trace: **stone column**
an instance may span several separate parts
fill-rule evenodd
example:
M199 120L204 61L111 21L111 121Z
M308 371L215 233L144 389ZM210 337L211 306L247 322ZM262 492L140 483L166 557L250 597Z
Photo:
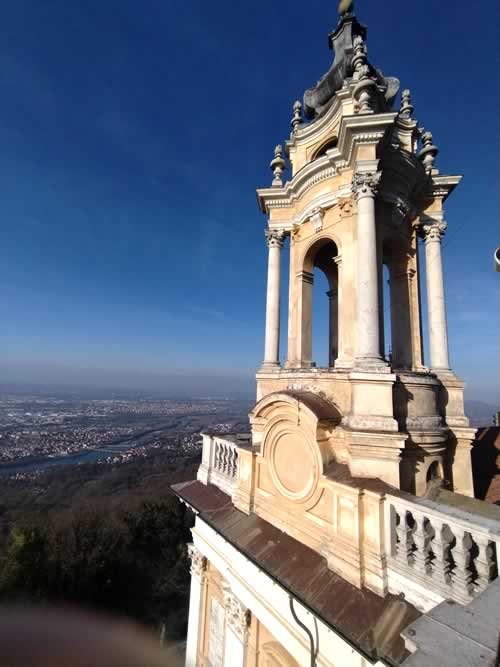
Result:
M430 367L434 370L449 370L448 339L441 250L441 239L447 227L446 223L439 221L435 221L429 224L423 224L420 229L425 243L426 266L427 299L429 334L430 360Z
M326 293L329 300L329 368L334 368L336 360L338 356L338 291L336 287Z
M401 260L392 262L389 270L390 274L389 286L390 288L392 361L392 368L402 370L411 370L413 361L412 348L412 334L410 304L410 283L414 274Z
M264 368L276 368L280 366L279 357L280 315L280 283L281 249L283 245L284 235L283 231L266 230L266 237L269 250L268 263L268 275L267 290L266 313L265 348Z
M226 583L223 593L226 623L224 661L225 667L244 667L246 660L250 621L250 612L238 599Z
M192 543L188 545L188 553L191 560L191 582L187 640L186 649L186 667L197 667L198 662L197 657L199 640L200 640L201 620L203 599L203 590L206 580L206 572L207 560L197 548Z
M313 288L314 277L312 272L302 271L296 275L297 293L297 305L296 309L297 321L297 336L296 340L297 348L297 366L303 368L311 368L314 364L312 360L312 310Z
M367 172L362 174L358 172L353 177L352 188L357 200L356 279L356 295L357 303L356 322L357 330L356 353L356 368L364 370L378 370L385 366L380 351L379 302L379 284L375 211L375 199L377 187L380 179L380 173Z

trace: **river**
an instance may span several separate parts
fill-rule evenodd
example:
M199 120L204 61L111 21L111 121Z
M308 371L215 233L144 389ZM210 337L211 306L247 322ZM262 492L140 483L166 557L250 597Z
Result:
M93 463L106 458L116 453L124 453L138 446L146 444L162 433L169 429L158 429L143 433L106 445L101 448L87 449L77 453L64 456L45 457L40 459L30 459L24 462L20 460L10 463L0 464L0 476L5 475L12 475L21 472L31 472L37 470L44 470L65 465L76 465L88 463Z

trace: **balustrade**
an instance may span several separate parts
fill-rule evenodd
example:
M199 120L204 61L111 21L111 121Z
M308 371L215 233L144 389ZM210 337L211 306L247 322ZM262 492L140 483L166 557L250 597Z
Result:
M214 464L213 469L218 472L231 478L235 478L237 473L238 465L238 453L235 444L229 441L225 441L215 440L214 444L215 448L214 457Z
M238 445L248 444L248 438L241 436L227 435L223 436L203 434L203 449L202 464L198 472L198 479L203 482L213 484L231 496L236 483L238 470Z
M442 597L465 603L484 590L498 575L498 556L500 540L497 523L476 515L469 515L459 510L424 499L412 501L389 495L386 499L386 515L390 533L388 561L389 585L393 592L400 592L402 578L417 584L421 592L427 590ZM391 586L391 572L396 572L398 576Z

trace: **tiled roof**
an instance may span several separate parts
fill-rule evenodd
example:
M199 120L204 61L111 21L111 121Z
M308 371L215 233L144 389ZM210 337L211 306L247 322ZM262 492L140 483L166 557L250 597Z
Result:
M392 665L400 664L408 655L400 634L403 629L421 615L413 606L397 596L389 595L383 598L366 589L358 589L328 568L326 561L321 555L289 536L255 514L246 515L235 508L230 497L214 486L194 481L172 486L174 492L199 513L200 518L220 534L233 546L265 572L331 628L371 661L382 659Z

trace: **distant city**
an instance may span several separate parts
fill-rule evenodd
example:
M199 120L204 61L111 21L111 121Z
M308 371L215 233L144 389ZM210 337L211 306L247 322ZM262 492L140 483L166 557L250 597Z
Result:
M61 465L87 463L119 464L161 449L172 453L175 457L193 454L201 450L200 432L204 429L221 432L248 430L247 415L251 406L249 402L236 400L204 399L179 400L144 397L83 398L75 393L65 397L59 392L52 394L7 392L0 394L0 475L19 478L33 477L45 469Z
M59 388L51 391L46 389L8 390L0 393L0 476L16 479L34 478L45 470L59 466L92 463L117 465L158 451L171 452L172 460L201 452L201 432L205 429L222 433L249 431L248 413L252 406L252 401L222 399L218 398L176 399L132 392L69 390ZM473 426L485 426L490 424L496 407L481 402L469 401L466 409Z

